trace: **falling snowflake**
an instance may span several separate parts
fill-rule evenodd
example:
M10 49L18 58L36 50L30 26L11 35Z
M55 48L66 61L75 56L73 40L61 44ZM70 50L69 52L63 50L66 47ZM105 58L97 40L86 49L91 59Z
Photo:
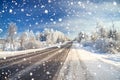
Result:
M21 12L24 12L24 9L21 9Z
M101 68L101 65L99 63L98 68Z
M14 4L17 5L17 3Z
M26 16L31 16L31 15L27 13Z
M25 61L26 61L26 58L22 59Z
M6 57L3 57L3 59L6 59Z
M49 75L50 73L51 72L47 71L46 74Z
M69 4L73 5L75 3L72 2Z
M3 13L6 11L2 10L2 14Z
M92 15L92 12L88 12L88 15Z
M46 6L42 5L41 8L44 8Z
M47 14L48 14L48 10L43 11Z
M36 4L35 6L34 4L34 8L37 8Z
M56 21L54 21L53 24L56 24Z
M51 3L51 0L48 0L48 3Z
M34 75L32 74L34 73L30 72L30 76Z
M112 4L116 6L118 4L116 2L112 2L114 3Z
M9 9L9 13L12 13L14 11L11 9Z
M51 18L50 21L53 21L53 18Z
M59 18L59 22L63 21L62 20L62 18Z
M81 5L82 4L79 0L78 4Z
M35 25L38 25L38 22L36 22Z

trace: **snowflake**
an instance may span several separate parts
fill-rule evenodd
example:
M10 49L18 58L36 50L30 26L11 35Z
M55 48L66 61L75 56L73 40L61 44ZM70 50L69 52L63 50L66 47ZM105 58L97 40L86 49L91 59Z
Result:
M24 9L21 9L21 12L24 12Z
M81 5L82 4L79 0L78 4Z
M51 18L50 21L53 21L53 18Z
M61 22L62 20L62 18L58 18L60 19L57 21Z
M30 23L29 27L33 26L31 25Z
M114 3L112 4L116 6L118 4L116 2L112 2Z
M88 15L92 15L92 13L90 12L88 12Z
M51 3L51 0L48 0L48 3Z
M75 3L72 2L69 4L73 5Z
M26 16L31 16L31 15L27 13Z
M3 13L6 11L2 10L2 14Z
M22 59L25 61L26 61L26 58Z
M101 68L101 65L99 63L98 68Z
M14 4L17 5L17 3Z
M36 4L35 6L34 4L34 8L37 8Z
M46 74L49 75L50 73L51 72L47 71Z
M30 76L34 75L32 74L34 73L30 72Z
M42 5L41 8L44 8L46 6Z
M48 14L48 10L43 11L47 14Z
M12 13L14 11L11 9L9 9L9 13Z
M56 24L56 21L54 21L53 24Z
M3 57L3 59L6 59L6 57Z
M35 80L33 77L31 80Z
M38 25L38 22L36 22L35 25Z

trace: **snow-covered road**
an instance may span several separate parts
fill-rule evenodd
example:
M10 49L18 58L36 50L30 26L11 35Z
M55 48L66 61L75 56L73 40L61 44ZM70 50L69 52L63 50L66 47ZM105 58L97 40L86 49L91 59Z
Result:
M118 64L118 66L112 65L111 63L109 64L108 62L111 62L103 59L98 55L96 55L90 52L80 48L78 48L78 45L74 43L73 44L73 45L69 54L68 55L68 56L58 76L58 80L120 80L120 62L116 64Z

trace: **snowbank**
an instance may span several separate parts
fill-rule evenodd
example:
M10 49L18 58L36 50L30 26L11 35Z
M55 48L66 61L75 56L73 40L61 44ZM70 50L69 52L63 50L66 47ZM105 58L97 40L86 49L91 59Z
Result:
M109 57L106 53L106 55L96 54L92 52L88 51L85 50L80 47L82 46L77 43L73 43L73 45L64 64L58 76L58 79L56 80L120 80L120 61L118 61L118 59L119 55L115 55L113 58L113 55L109 55ZM111 58L113 59L117 58L117 61L115 61L111 60Z
M57 47L55 46L60 47L62 45L66 44L68 42L63 42L65 43L60 44L62 43L58 44L50 45L42 48L36 49L31 49L20 51L1 51L0 54L0 58L6 59L6 57L10 57L18 55L27 54L29 53L38 51L42 50L53 47Z

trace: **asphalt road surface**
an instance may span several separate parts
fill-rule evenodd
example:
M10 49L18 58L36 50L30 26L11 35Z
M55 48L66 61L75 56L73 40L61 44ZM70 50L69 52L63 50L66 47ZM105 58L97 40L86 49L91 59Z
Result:
M4 60L2 59L0 59L0 80L50 80L57 78L57 74L61 68L69 52L70 48L72 44L72 42L70 42L65 44L60 47L54 47L39 51L34 52L27 54L17 55L19 56L10 57Z

